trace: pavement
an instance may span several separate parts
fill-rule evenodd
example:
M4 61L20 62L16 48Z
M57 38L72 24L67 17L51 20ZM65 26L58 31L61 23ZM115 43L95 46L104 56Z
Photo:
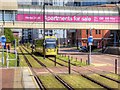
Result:
M115 68L115 59L119 60L117 62L119 63L117 64L118 66L118 73L120 73L120 56L117 55L105 54L100 53L92 52L91 59L91 65L92 67L100 69L105 71L114 72ZM88 60L88 54L90 53L80 52L76 49L74 48L60 48L59 54L64 54L62 55L66 54L66 56L69 56L75 59L77 58L77 60L81 60L81 58L83 62L84 61Z
M39 88L39 87L36 82L36 80L35 80L33 75L32 74L32 73L29 68L0 68L0 88L4 89L5 88L10 88L8 89L13 88L26 88L24 89L35 88L33 89L38 88Z

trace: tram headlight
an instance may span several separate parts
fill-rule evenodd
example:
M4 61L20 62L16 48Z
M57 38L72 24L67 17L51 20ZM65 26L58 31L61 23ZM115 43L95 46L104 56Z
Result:
M46 52L48 52L48 49L46 49Z

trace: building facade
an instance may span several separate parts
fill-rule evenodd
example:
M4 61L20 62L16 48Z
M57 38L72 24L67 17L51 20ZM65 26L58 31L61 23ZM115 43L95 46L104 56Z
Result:
M64 6L67 0L25 0L27 1L22 0L18 0L18 5L40 5L38 6L46 4L44 5L48 6L50 5L51 6ZM22 36L22 41L25 42L32 42L32 40L37 39L43 38L44 30L42 29L35 29L37 30L33 29L23 29ZM51 30L50 29L46 29L45 31L45 35L48 36L52 36L52 35L57 36L55 37L62 41L66 39L63 38L67 38L66 30L55 29ZM28 33L28 37L27 35Z
M94 38L93 45L98 47L99 48L111 45L112 46L118 46L118 42L120 42L118 38L120 38L119 34L118 36L117 33L119 31L112 30L114 31L106 30L97 30L99 29L95 30L93 29L91 32L91 34L93 37ZM80 45L81 46L86 46L87 48L88 44L88 40L87 40L90 35L90 29L85 30L83 29L81 30L71 30L67 31L68 37L69 38L67 38L71 46L76 46ZM120 3L120 1L118 0L113 0L115 1L111 0L99 0L101 1L95 0L90 0L92 1L88 0L69 0L66 4L66 6L80 6L78 7L83 6L95 6L97 7L99 5L103 5L105 4L104 8L105 7L107 7L106 4L113 4ZM112 34L112 38L111 36ZM113 42L115 43L112 43Z
M69 0L66 4L66 6L92 6L97 5L110 4L115 4L120 2L119 0Z

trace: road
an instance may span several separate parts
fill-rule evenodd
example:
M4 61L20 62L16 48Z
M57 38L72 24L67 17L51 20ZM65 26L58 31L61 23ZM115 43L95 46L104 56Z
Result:
M107 69L111 68L114 69L115 63L115 59L119 60L118 61L118 65L119 69L118 67L119 70L117 71L120 71L120 56L116 55L105 54L92 52L91 59L92 65L99 67L103 69L106 68ZM84 61L88 60L88 54L90 53L80 52L74 48L60 48L59 54L60 53L61 54L65 54L70 56L71 57L79 59L78 60L82 59Z

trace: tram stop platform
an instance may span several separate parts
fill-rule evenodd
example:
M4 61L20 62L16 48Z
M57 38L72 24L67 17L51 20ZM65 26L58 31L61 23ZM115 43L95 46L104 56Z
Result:
M28 67L20 68L21 67L17 68L19 67L15 68L0 68L0 89L10 89L15 88L13 89L17 88L21 88L19 89L23 88L25 89L34 88L39 88L39 87L35 79L34 80L34 75L33 77L32 73Z

